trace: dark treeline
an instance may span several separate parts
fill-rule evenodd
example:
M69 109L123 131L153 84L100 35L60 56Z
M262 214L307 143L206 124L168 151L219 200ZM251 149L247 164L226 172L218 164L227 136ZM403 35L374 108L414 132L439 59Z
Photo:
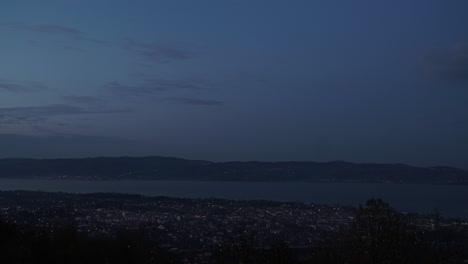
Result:
M0 263L7 263L16 264L25 263L38 264L69 263L71 264L86 263L179 263L176 255L172 254L165 250L161 250L154 246L154 243L145 239L144 236L130 232L119 232L116 238L112 239L92 239L84 237L78 233L73 229L62 230L53 234L42 231L20 230L13 224L1 221L0 224Z
M365 205L357 208L351 224L345 227L339 232L330 235L324 242L309 249L292 248L285 241L275 241L267 248L258 246L254 233L221 245L206 252L178 253L159 248L156 241L147 239L143 233L125 231L119 232L114 239L93 239L82 236L72 228L53 233L42 230L20 230L13 223L0 222L0 263L51 263L208 263L238 264L261 263L273 264L302 263L307 264L318 263L381 264L402 263L465 263L468 259L468 237L464 234L438 228L437 212L434 216L434 230L426 231L417 230L409 217L395 210L381 200L369 200ZM193 257L198 261L186 262Z

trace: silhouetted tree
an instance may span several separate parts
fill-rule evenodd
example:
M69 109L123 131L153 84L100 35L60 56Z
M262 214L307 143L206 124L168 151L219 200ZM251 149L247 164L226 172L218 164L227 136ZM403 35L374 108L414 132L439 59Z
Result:
M414 257L413 255L416 243L416 233L414 225L406 216L392 208L380 199L372 199L367 201L364 206L359 206L356 210L350 225L317 248L313 250L310 258L310 262L315 263L348 263L371 264L410 263Z
M414 225L406 216L390 207L389 204L384 202L380 199L371 199L366 202L365 206L361 206L356 210L355 215L350 227L350 249L357 253L360 263L407 263L416 244L416 233Z
M290 264L299 263L292 251L291 247L284 241L278 241L280 242L272 243L270 246L265 252L267 263L274 264Z
M288 244L286 242L282 241L271 243L269 247L264 248L257 246L258 242L256 239L255 234L252 234L248 237L242 236L237 240L233 240L215 248L212 253L215 264L290 264L294 264L298 263Z

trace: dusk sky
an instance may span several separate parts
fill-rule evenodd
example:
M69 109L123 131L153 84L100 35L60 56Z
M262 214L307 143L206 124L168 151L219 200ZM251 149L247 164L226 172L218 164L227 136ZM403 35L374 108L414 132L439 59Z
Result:
M0 0L0 157L32 157L37 158L158 155L217 161L242 160L278 161L289 160L401 163L420 166L446 165L468 169L468 1L397 0L391 1L273 1L194 0L160 1L126 0L36 1Z

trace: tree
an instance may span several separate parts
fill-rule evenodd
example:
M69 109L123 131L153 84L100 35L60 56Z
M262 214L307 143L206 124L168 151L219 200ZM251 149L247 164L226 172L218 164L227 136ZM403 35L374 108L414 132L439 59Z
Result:
M393 209L386 203L380 199L371 199L366 202L364 206L360 206L356 209L350 225L327 241L323 242L321 246L313 250L310 259L310 263L347 263L366 264L417 263L412 260L415 258L416 232L415 228L411 221L403 214Z
M356 211L350 227L350 248L360 263L407 263L411 257L411 253L416 245L416 231L414 226L408 217L392 208L386 203L380 199L371 199L366 202L365 206L359 206Z
M296 264L298 263L288 243L284 241L278 241L271 243L269 247L260 247L258 244L258 240L253 232L249 237L239 236L237 240L233 240L228 243L225 243L214 248L212 254L214 263L231 264Z

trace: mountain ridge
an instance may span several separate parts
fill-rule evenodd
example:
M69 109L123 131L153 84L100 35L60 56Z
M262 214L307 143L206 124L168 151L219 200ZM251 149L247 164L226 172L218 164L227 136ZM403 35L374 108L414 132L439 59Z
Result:
M145 157L103 157L81 158L45 159L19 158L8 158L0 159L0 178L38 178L61 179L114 180L182 180L205 181L297 181L369 182L404 183L459 184L468 184L468 171L445 166L417 167L404 164L364 163L355 163L343 161L318 162L308 161L281 161L277 162L247 161L214 162L203 160L193 160L174 157L152 156Z

